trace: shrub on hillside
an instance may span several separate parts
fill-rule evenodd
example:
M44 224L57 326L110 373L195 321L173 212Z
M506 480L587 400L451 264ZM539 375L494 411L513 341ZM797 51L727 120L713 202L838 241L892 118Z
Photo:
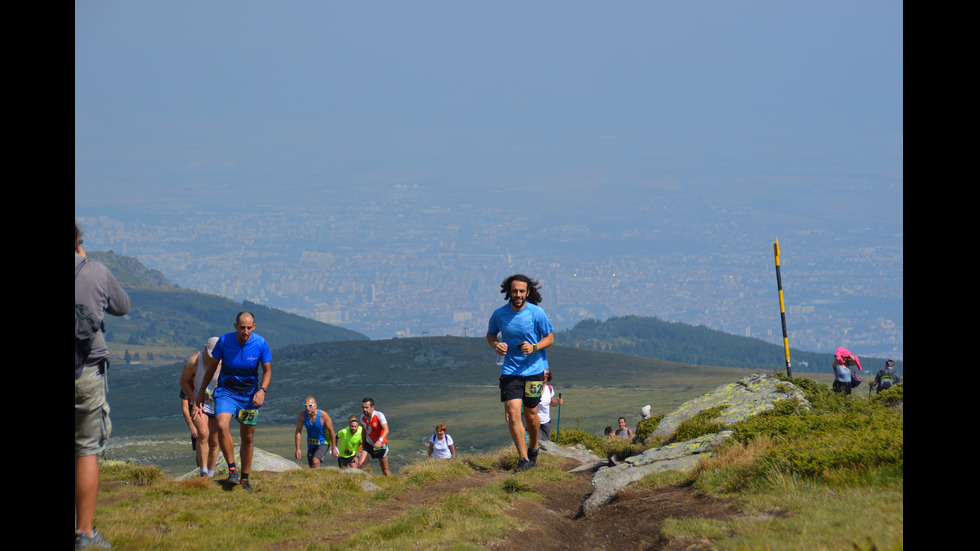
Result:
M556 436L563 446L567 446L581 444L601 457L606 457L605 439L598 435L584 431L575 429L560 429Z
M142 486L151 484L156 481L164 479L164 474L160 467L153 465L140 465L115 461L108 461L104 462L100 462L100 476L102 481L121 481Z
M665 416L665 414L660 414L638 422L634 437L634 441L643 442L648 438L659 425L659 424Z
M680 424L667 443L677 442L681 442L694 439L707 434L717 433L727 428L723 425L712 420L719 417L725 406L717 406L717 407L705 409Z
M741 462L739 469L752 472L738 478L745 481L764 478L767 473L780 472L827 481L873 472L888 473L901 476L904 469L904 432L902 411L887 407L884 400L872 400L833 393L829 387L802 379L791 381L803 388L812 407L811 411L802 411L791 401L778 402L774 409L737 424L733 429L733 440L745 447L758 440L767 442L767 446L753 454L751 468Z

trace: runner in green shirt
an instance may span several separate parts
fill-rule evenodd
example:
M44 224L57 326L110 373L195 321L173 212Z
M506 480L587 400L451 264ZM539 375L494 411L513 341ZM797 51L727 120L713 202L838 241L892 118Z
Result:
M358 417L352 414L349 418L349 425L337 433L337 445L339 449L338 464L340 468L345 468L353 466L358 456L362 450L363 431L359 424Z

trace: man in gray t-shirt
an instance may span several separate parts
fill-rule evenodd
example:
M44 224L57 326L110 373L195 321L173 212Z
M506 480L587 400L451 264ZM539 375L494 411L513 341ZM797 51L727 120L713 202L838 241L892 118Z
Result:
M97 498L99 479L98 455L102 453L111 429L108 403L106 399L106 372L108 365L108 350L102 330L96 332L91 348L80 370L76 370L75 385L75 476L76 548L102 546L106 543L103 535L92 527ZM130 310L130 299L111 273L103 264L88 260L82 247L82 233L77 221L75 227L75 304L85 305L100 325L105 313L120 316L124 315Z

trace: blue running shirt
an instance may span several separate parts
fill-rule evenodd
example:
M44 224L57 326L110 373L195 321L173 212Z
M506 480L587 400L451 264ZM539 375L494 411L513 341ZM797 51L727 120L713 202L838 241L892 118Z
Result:
M217 385L235 394L249 395L255 392L259 383L259 365L272 361L271 351L265 339L254 332L244 346L239 343L236 332L222 335L211 353L212 357L222 361L222 366Z
M494 311L488 324L488 333L501 333L501 341L506 343L508 348L501 371L502 375L530 376L542 373L548 367L547 352L542 350L526 355L521 354L518 345L522 342L537 343L544 337L553 332L553 328L543 309L535 304L527 303L520 311L514 312L509 303Z

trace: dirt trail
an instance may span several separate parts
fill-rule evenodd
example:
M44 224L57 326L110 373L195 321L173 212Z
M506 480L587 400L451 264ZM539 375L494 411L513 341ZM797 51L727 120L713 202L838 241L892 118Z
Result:
M592 492L591 473L578 473L572 481L535 485L536 490L546 499L539 502L526 501L521 504L522 511L514 512L522 517L541 519L532 528L510 533L504 541L493 544L490 549L504 551L533 549L540 551L579 549L620 551L637 550L694 550L711 548L708 541L682 540L669 541L660 535L661 526L667 518L679 519L696 517L722 519L732 518L739 513L735 500L711 498L700 494L687 484L655 489L627 489L591 516L583 518L577 516L586 496ZM566 460L565 469L571 469L578 464L572 460Z
M711 498L700 494L687 484L655 489L627 489L591 516L582 519L578 516L581 505L587 495L592 492L591 473L575 473L574 478L557 482L532 483L534 489L544 500L521 500L510 512L514 517L537 520L530 528L511 531L503 540L486 546L494 551L529 550L543 551L577 549L626 551L633 550L689 550L710 549L709 542L693 540L667 540L660 535L660 528L667 518L689 518L693 517L728 519L738 515L738 509L733 500ZM390 519L409 509L449 494L499 483L511 475L509 471L475 472L464 478L438 481L401 493L358 513L357 522L346 528L335 524L333 536L319 540L318 544L339 544L365 524ZM562 459L564 469L569 470L579 465L573 459Z

